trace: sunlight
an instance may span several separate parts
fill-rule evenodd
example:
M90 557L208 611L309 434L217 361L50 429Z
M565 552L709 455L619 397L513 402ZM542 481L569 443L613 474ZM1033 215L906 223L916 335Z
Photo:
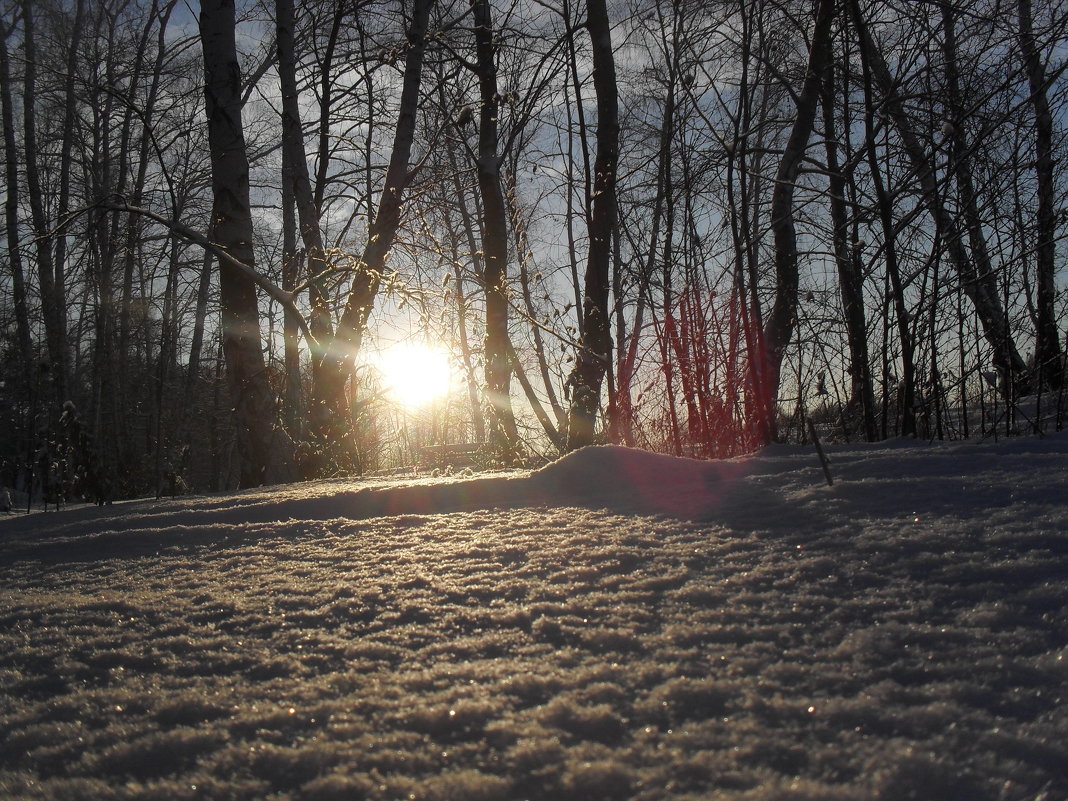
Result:
M449 391L451 372L448 353L441 349L421 343L397 343L383 351L378 362L387 395L396 402L408 408L420 408L446 395Z

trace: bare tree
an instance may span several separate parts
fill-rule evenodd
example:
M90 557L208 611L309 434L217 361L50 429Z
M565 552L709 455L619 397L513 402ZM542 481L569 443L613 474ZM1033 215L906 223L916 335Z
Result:
M593 202L589 225L589 249L585 273L581 330L574 369L568 379L570 398L567 439L567 449L573 450L592 443L603 380L611 358L612 349L609 311L610 271L613 233L617 219L616 194L616 174L619 152L618 93L610 24L605 0L587 0L587 27L592 47L593 78L597 100L597 142L594 166Z
M15 314L17 351L19 356L20 381L24 390L28 390L31 375L32 349L27 298L27 291L20 243L19 212L19 177L18 164L19 158L14 119L14 100L7 40L14 28L14 23L9 27L0 18L0 111L2 120L6 190L5 207L5 228L13 291L13 302Z
M1055 162L1053 140L1054 122L1048 96L1048 80L1041 53L1034 33L1032 0L1017 0L1019 40L1030 91L1029 99L1034 112L1035 173L1038 199L1036 214L1036 282L1037 286L1036 363L1039 381L1057 390L1064 382L1065 357L1060 345L1054 302L1056 295L1055 281L1057 212L1055 205Z
M838 273L839 291L849 350L850 405L860 409L864 437L869 441L877 440L876 413L872 375L869 359L866 319L862 286L863 280L859 250L855 240L851 241L845 176L840 162L837 143L840 135L836 125L835 112L836 95L834 62L829 60L821 89L821 104L823 109L824 143L826 157L829 195L828 200L832 224L833 251Z
M780 160L771 205L771 223L775 246L776 287L774 304L765 323L763 339L763 375L766 381L763 389L767 393L761 405L762 419L761 428L768 442L775 438L775 409L783 358L796 324L798 289L798 257L793 205L794 185L797 180L816 116L821 90L829 63L831 32L835 7L835 0L821 0L817 8L804 83L796 101L797 111L786 147Z
M414 0L411 19L406 33L404 69L397 121L390 158L377 212L369 228L366 244L354 267L355 274L335 333L338 346L325 352L320 367L320 379L323 383L322 397L329 399L325 406L333 410L344 408L344 390L355 356L359 352L374 303L388 270L386 261L401 222L404 192L411 179L409 168L416 123L429 17L435 0Z
M507 270L508 258L508 221L502 185L498 132L501 98L498 88L493 24L489 0L472 0L476 63L479 86L478 142L476 172L482 203L482 281L486 299L485 369L487 413L489 424L489 442L491 449L501 456L509 457L517 447L518 435L510 397L510 380L512 373L511 349L508 332L509 307Z
M276 41L279 77L282 101L283 193L291 198L296 210L309 276L310 306L310 328L320 348L331 346L334 334L324 283L329 268L320 225L320 209L315 199L308 170L299 105L294 38L293 0L276 0ZM315 372L312 407L310 411L313 432L321 439L321 447L327 447L338 433L331 423L341 418L344 412L337 394L328 392L320 375L324 359L332 358L322 351L312 354Z
M45 205L46 196L42 186L40 160L42 151L38 143L37 114L37 76L39 67L36 34L36 4L23 1L22 10L25 59L23 95L24 151L26 158L26 183L35 237L37 270L48 351L56 398L63 399L67 394L68 352L66 317L66 293L63 258L57 254L50 232L54 223L63 218L68 210L73 141L75 57L81 32L85 0L77 0L73 25L74 38L70 45L64 93L66 112L63 119L61 133L58 202L55 220L49 218Z
M886 61L871 35L858 0L850 0L850 11L865 61L871 70L875 84L882 93L884 105L893 121L923 192L923 201L943 238L950 260L957 272L963 290L975 308L986 338L993 352L993 362L1003 380L1003 388L1007 393L1026 392L1028 385L1028 370L1015 345L998 292L995 276L991 270L982 270L975 260L983 254L969 254L965 246L960 220L949 213L941 199L933 169L933 160L926 151L902 102Z
M201 4L200 25L205 71L205 96L212 161L212 185L214 197L211 233L214 242L251 270L255 270L254 237L249 196L249 165L242 125L240 71L237 59L235 6L232 0L206 0ZM271 451L278 437L274 399L266 380L255 284L245 272L220 259L219 268L222 337L237 436L237 450L240 461L239 482L242 487L257 486L275 478L284 466Z

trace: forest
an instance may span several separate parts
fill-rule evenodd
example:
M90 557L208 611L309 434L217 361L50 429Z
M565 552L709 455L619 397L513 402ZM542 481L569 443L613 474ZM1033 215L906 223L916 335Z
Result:
M0 0L0 68L5 204L0 275L0 486L7 497L98 502L373 473L469 455L475 467L530 466L589 444L615 443L700 460L736 456L775 442L966 438L1013 428L1016 408L1027 408L1025 426L1061 428L1065 415L1064 171L1068 8L1061 0L814 0L202 0ZM398 342L446 353L452 377L434 401L406 406L388 392L378 359Z

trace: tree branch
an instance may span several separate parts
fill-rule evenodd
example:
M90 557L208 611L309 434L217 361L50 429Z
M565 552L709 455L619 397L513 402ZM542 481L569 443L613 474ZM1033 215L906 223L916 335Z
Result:
M294 293L284 290L250 267L232 256L224 249L200 233L177 221L170 220L151 210L121 202L112 201L103 203L99 206L108 210L140 215L166 227L175 235L212 253L218 258L241 271L262 290L294 315L302 332L312 347L316 348L319 344L312 334L303 314L297 306Z

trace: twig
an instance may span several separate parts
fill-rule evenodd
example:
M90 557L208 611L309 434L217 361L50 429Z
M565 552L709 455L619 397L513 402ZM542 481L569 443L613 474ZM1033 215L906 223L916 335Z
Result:
M830 469L830 463L824 451L815 427L811 420L806 415L806 423L808 431L813 440L828 486L833 486L833 480Z

